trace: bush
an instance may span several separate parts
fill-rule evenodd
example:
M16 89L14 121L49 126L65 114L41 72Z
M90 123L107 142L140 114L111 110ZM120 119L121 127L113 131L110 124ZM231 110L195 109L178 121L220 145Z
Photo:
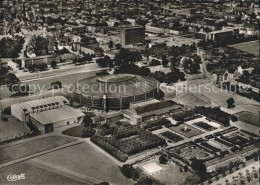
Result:
M138 171L131 165L127 164L124 164L120 169L124 176L128 178L133 178L134 180L139 179L140 175Z
M86 138L94 136L95 132L96 132L95 129L94 129L90 127L85 127L84 129L83 127L82 134L82 138Z
M151 63L150 61L150 66L156 66L160 65L160 61L155 59L152 59Z
M152 121L146 122L143 127L144 128L146 129L158 126L166 125L171 123L168 119L164 118L160 119Z
M177 142L182 140L184 139L180 136L168 131L162 133L160 134L167 138L175 142Z
M168 160L163 156L160 156L159 159L160 164L167 164Z
M18 57L20 52L21 52L24 42L24 38L20 36L16 36L13 38L5 37L0 40L0 58L14 58Z

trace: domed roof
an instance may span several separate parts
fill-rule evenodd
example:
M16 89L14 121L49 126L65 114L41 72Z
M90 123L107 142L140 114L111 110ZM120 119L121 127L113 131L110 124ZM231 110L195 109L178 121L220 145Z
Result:
M113 74L115 75L110 75L106 76L90 78L77 82L76 88L77 86L76 92L86 96L101 97L105 95L108 97L124 97L140 95L156 90L158 82L154 79L149 77L144 77L136 75L128 74Z

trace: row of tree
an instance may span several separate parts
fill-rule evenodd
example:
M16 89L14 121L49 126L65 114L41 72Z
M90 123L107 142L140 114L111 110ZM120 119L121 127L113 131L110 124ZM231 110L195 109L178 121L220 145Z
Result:
M18 57L20 52L21 52L24 42L25 42L23 37L17 35L13 38L5 37L0 40L0 58L14 58Z

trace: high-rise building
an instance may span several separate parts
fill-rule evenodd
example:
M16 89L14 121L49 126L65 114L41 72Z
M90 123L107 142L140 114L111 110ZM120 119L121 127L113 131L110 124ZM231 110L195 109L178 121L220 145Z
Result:
M132 44L143 43L145 40L145 31L144 27L136 26L130 26L126 27L122 27L120 31L120 41L121 45L128 45Z

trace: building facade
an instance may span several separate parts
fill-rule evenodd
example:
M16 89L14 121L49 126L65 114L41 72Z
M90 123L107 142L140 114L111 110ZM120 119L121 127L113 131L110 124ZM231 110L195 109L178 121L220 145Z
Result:
M133 26L129 27L122 27L120 31L120 41L121 45L128 45L132 44L143 43L145 40L145 29L143 27L137 26Z
M137 75L121 74L112 75L88 79L78 82L82 88L80 88L74 91L74 100L81 105L83 105L93 109L98 109L106 111L109 110L117 110L126 109L130 107L130 103L150 99L150 98L159 99L162 95L160 89L157 87L158 83L155 79L147 77L142 77ZM89 87L89 89L83 89L83 87Z

